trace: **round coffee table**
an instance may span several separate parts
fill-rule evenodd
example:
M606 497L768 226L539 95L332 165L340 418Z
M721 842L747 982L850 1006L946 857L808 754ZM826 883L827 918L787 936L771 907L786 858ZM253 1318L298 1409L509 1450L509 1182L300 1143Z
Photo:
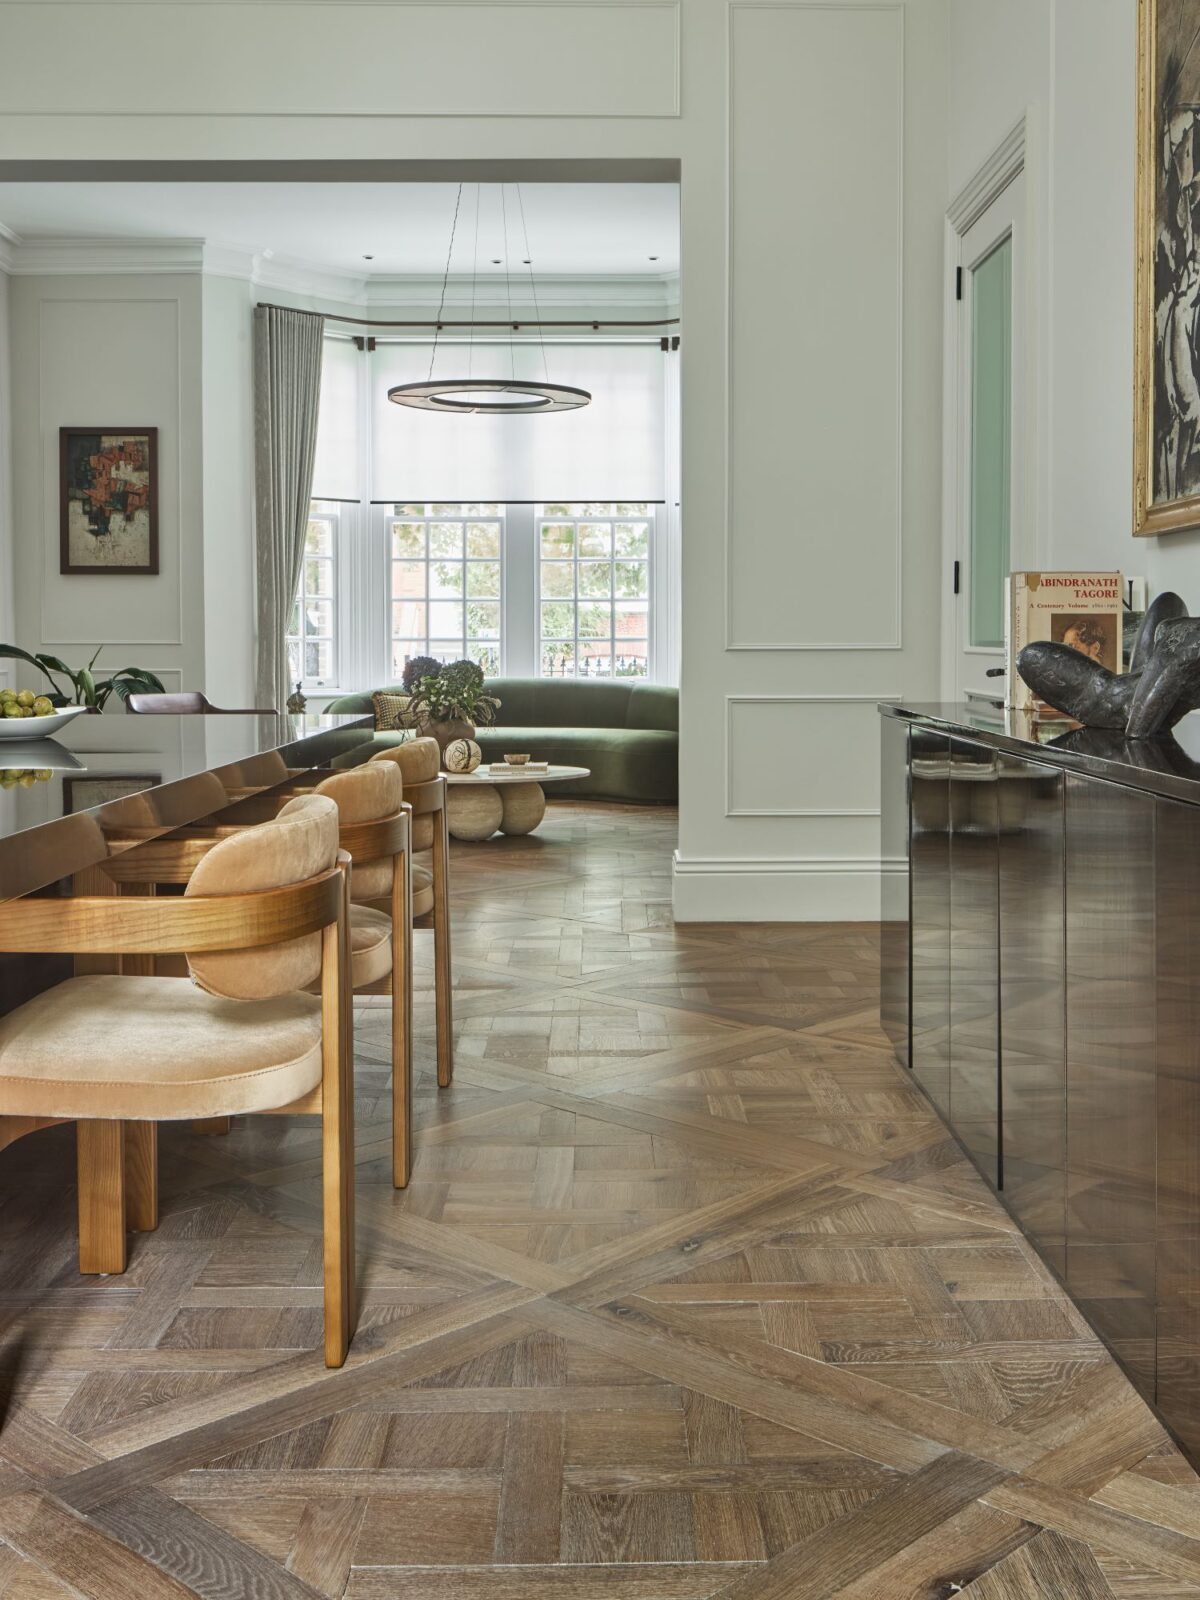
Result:
M482 841L491 837L498 831L508 835L528 834L535 830L544 817L546 805L543 784L585 778L590 775L590 768L551 765L548 769L527 775L514 771L493 774L486 764L473 773L444 773L449 789L447 798L448 828L453 837L466 841Z

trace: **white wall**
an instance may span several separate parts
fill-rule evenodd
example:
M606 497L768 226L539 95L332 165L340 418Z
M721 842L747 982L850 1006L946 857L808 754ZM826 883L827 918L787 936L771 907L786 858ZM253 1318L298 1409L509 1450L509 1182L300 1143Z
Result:
M31 651L45 650L73 664L86 661L102 642L101 666L143 665L157 672L168 689L198 685L204 676L201 366L201 288L199 276L15 276L11 284L14 484L16 643ZM160 574L156 575L61 575L59 569L59 428L94 425L105 427L158 426Z
M204 582L203 586L204 670L203 688L214 704L232 708L254 705L256 612L255 595L252 315L253 293L248 280L204 275L202 281L203 351L202 357Z
M680 917L874 917L878 908L877 697L929 698L936 682L940 424L941 218L947 195L945 0L631 0L546 0L537 4L336 3L320 0L232 6L220 0L189 0L164 8L101 0L70 0L52 7L16 0L2 7L9 45L0 49L0 159L119 160L353 160L490 161L656 159L680 162L685 341L682 363L684 525L681 814L675 900ZM134 115L78 86L117 81L151 85ZM768 767L753 739L764 695L788 782ZM271 42L288 39L287 68L272 76L246 30L269 26ZM353 35L362 74L329 70L328 37Z
M1037 565L1111 567L1150 578L1152 591L1175 587L1194 609L1200 609L1200 533L1134 541L1132 536L1136 46L1136 0L953 0L950 35L950 194L964 185L1023 113L1029 116L1027 159L1038 319L1029 339L1039 372Z

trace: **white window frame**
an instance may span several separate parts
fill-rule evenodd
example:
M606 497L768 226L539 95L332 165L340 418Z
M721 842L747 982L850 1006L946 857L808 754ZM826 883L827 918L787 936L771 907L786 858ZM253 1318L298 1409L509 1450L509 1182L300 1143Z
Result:
M656 555L662 542L657 506L651 503L643 511L588 514L580 508L588 502L553 502L573 507L565 514L547 513L545 502L536 505L534 518L536 603L535 612L535 674L542 676L541 604L562 603L573 607L576 666L581 641L578 629L579 610L590 598L578 595L578 571L581 559L576 545L571 563L576 574L576 593L572 598L543 595L540 588L542 559L541 530L545 523L569 522L577 528L581 523L604 524L609 528L609 565L614 565L617 559L613 546L615 525L635 521L649 523L646 563L646 671L639 681L657 682L659 629L655 609L657 588ZM613 664L618 653L619 637L615 634L615 615L611 639ZM573 676L617 677L615 670L607 674L581 674L576 671ZM614 611L618 603L614 587L609 599Z
M345 620L348 610L345 580L348 566L344 547L358 507L343 502L331 502L314 499L311 503L309 521L327 521L331 530L331 556L332 596L308 597L332 599L331 672L327 678L304 672L307 636L305 605L305 570L309 558L306 552L301 564L299 592L300 633L287 635L288 646L298 641L301 666L300 680L303 691L323 695L335 692L343 677L340 656L346 633Z
M445 511L439 514L432 510L433 502L426 502L423 514L400 513L394 508L406 502L394 502L372 507L371 537L381 548L384 561L385 625L386 653L384 659L386 675L381 681L394 682L400 675L392 672L392 561L390 524L396 521L425 523L426 527L439 522L461 522L464 526L464 556L444 559L460 562L466 570L475 559L488 561L492 558L472 558L465 555L465 529L470 522L500 522L500 593L497 598L500 608L500 638L496 642L500 664L495 676L503 675L507 671L505 650L507 629L506 597L508 556L507 545L507 506L499 504L494 512ZM466 595L466 571L464 570L463 617L463 655L467 654L470 644L466 631L466 606L472 598ZM437 558L427 555L418 559L428 568ZM430 640L427 613L425 638L427 647ZM490 645L494 641L482 640L477 642ZM429 581L427 577L426 592L428 598ZM487 599L483 603L497 603Z

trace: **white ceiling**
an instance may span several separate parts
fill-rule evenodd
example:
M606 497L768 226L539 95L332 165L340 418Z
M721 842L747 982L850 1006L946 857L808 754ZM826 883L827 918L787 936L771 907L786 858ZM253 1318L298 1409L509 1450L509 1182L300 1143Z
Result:
M0 183L0 224L21 242L54 239L187 239L269 253L278 259L353 276L441 275L445 267L458 189L455 184L282 183ZM525 273L524 258L530 255L539 274L664 276L679 271L678 186L671 184L531 184L463 184L451 271L470 275L474 258L481 277L503 278L505 271Z

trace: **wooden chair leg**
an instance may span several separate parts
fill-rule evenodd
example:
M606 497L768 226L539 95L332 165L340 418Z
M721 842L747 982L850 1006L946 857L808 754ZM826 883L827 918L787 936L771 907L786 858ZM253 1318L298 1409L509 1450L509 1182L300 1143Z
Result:
M156 1122L138 1122L124 1123L124 1146L127 1220L129 1229L147 1233L158 1227L158 1147Z
M349 1004L346 983L348 963L344 960L348 919L344 914L338 925L324 929L323 940L322 983L322 1106L324 1246L324 1346L326 1367L335 1368L344 1365L354 1328L353 1100L351 1055L347 1048L346 1012Z
M395 1188L405 1188L410 1181L412 1162L412 1106L413 1084L412 1030L413 933L412 926L412 877L410 851L395 857L391 908L393 936L391 987L392 1004L393 1183Z
M79 1231L79 1271L85 1274L123 1273L127 1263L124 1140L123 1125L121 1121L81 1120L77 1124L77 1163Z
M444 805L435 817L432 856L434 941L435 945L435 995L437 1050L437 1078L439 1087L449 1087L453 1074L453 1029L452 972L449 893L449 841L447 809Z

